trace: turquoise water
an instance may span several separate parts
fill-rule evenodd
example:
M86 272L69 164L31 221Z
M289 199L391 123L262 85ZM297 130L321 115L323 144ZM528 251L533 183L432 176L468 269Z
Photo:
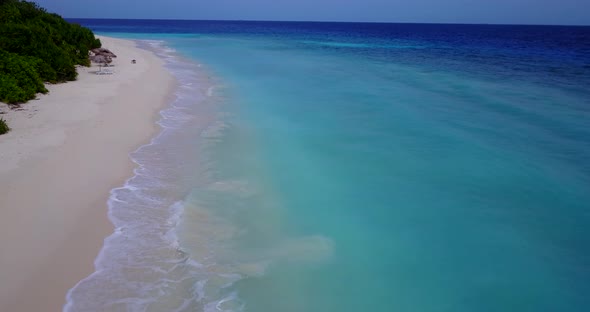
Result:
M273 25L262 33L188 31L181 34L117 34L126 37L161 40L177 54L201 65L197 70L213 81L207 89L216 126L213 134L196 131L182 143L199 149L198 158L183 174L194 178L182 181L186 190L177 197L184 207L177 230L179 246L207 272L219 273L215 280L209 275L194 306L185 311L558 311L586 311L590 301L590 90L590 67L588 42L577 47L551 45L555 29L519 29L525 35L545 37L543 43L532 40L522 48L519 35L509 39L490 36L485 44L456 29L446 31L444 39L415 39L351 33L344 35L331 29L284 34ZM574 34L588 36L588 28L583 29Z
M424 69L377 63L326 53L290 53L274 42L251 42L232 39L202 38L188 43L194 50L172 42L181 52L203 61L228 80L234 93L239 95L234 108L253 137L251 144L236 144L230 135L228 145L238 145L230 152L238 158L250 155L261 163L245 175L264 180L264 188L279 197L280 226L266 233L265 212L235 219L241 226L255 232L246 247L267 240L267 235L293 237L320 234L332 241L333 253L326 263L300 267L299 263L276 263L264 277L242 281L238 287L253 311L349 311L373 309L436 311L452 309L503 310L573 309L585 301L583 289L588 290L588 279L579 281L580 267L588 278L587 236L582 235L588 223L589 180L577 166L588 165L567 161L577 149L588 151L588 141L562 140L552 130L588 131L588 115L573 116L553 110L562 102L571 103L572 99L556 90L547 90L534 84L478 80L455 73L427 73ZM555 118L555 113L565 115L566 121Z

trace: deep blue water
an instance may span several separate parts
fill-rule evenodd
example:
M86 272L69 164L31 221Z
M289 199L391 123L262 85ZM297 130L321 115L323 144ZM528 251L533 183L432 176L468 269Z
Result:
M190 194L181 199L185 205L179 242L195 260L206 250L229 272L241 277L221 288L227 299L216 306L220 310L285 311L587 311L590 304L590 116L590 27L405 24L114 20L74 20L101 34L146 40L162 40L178 54L203 65L203 69L215 77L221 122L225 125L219 136L202 148L209 159L206 172L211 185L233 185L235 192L213 188L202 182L192 184ZM194 168L194 176L203 175L203 168ZM221 235L207 226L227 231Z

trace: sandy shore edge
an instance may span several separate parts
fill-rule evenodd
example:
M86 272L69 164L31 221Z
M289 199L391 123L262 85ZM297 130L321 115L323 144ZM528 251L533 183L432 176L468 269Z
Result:
M128 154L147 142L160 131L155 122L159 117L158 112L170 102L176 81L164 67L164 61L149 51L137 48L134 41L100 37L103 45L119 55L110 69L114 74L97 75L98 66L79 68L78 81L49 86L50 93L23 105L21 110L8 110L4 104L0 104L0 111L13 130L0 138L0 311L62 311L67 291L79 281L94 271L93 262L103 244L103 239L112 233L113 228L107 216L107 201L110 189L122 185L132 174L134 166Z

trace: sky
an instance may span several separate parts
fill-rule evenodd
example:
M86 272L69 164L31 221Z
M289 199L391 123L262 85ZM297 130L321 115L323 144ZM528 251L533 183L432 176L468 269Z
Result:
M57 13L67 18L187 19L222 20L263 20L286 21L325 21L380 22L457 23L527 24L590 25L590 0L145 0L141 1L133 0L32 0L51 12Z

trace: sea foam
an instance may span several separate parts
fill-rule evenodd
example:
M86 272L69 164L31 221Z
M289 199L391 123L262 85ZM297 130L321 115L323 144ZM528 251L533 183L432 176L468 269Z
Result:
M169 106L160 112L161 119L157 122L162 132L148 143L129 155L137 165L134 174L123 186L112 190L108 202L108 215L115 227L114 232L105 239L103 247L95 261L95 272L78 283L67 293L67 301L63 311L191 311L207 306L227 305L229 298L222 294L218 296L208 296L206 289L209 280L218 274L205 271L203 265L181 247L176 229L181 224L184 204L183 199L189 187L186 181L191 167L197 167L194 156L198 148L192 148L186 133L192 133L197 139L200 132L209 137L218 132L223 123L215 120L211 81L197 65L177 56L174 49L166 47L163 41L145 40L138 42L138 46L152 51L164 60L166 68L174 75L178 83L173 99ZM236 275L229 279L222 276L216 278L232 283L240 278Z

